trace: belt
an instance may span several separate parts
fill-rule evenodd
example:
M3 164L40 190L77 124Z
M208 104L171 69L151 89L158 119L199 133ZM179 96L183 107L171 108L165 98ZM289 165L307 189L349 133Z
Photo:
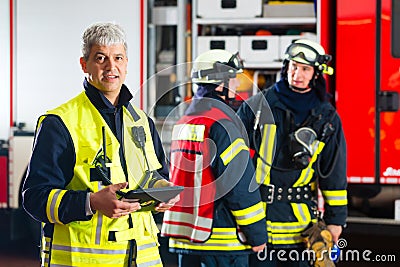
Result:
M310 184L305 186L297 187L277 187L272 184L268 185L261 185L260 187L261 197L262 201L268 204L275 202L303 202L307 200L312 200L312 190Z

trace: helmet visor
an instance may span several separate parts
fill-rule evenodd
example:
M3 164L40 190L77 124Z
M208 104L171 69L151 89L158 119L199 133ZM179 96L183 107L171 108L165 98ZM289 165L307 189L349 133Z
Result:
M312 47L306 44L300 43L293 43L287 48L286 52L286 55L287 59L292 60L301 59L299 60L304 61L307 63L311 65L317 66L323 64L325 64L331 60L331 56L329 55L321 55Z
M237 70L237 73L239 73L243 71L243 62L242 60L239 56L239 52L236 52L236 53L232 55L232 57L228 60L229 61L225 64Z
M239 56L238 52L231 56L227 62L222 62L218 61L214 62L212 68L195 71L191 74L192 79L203 79L203 83L204 82L210 83L210 81L214 82L237 77L237 73L243 73L243 65L242 61Z

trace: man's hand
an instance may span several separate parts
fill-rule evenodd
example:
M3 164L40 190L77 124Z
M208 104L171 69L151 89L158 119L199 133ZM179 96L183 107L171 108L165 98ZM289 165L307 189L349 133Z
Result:
M332 241L333 239L334 244L337 244L337 242L342 232L342 226L338 225L327 225L327 229L331 232L332 236Z
M155 207L155 211L160 212L164 212L174 206L180 199L179 193L178 195L171 199L166 203L160 203ZM166 187L170 186L174 186L174 184L164 179L161 179L156 182L153 187L156 188Z
M165 179L161 179L157 181L156 181L153 186L153 188L159 188L171 186L175 186L174 185L173 183L168 181Z
M266 246L266 243L263 244L258 246L252 247L253 252L260 252L264 250Z
M129 183L126 182L110 185L103 189L95 193L90 193L90 204L92 211L98 211L102 213L106 216L110 218L118 218L127 215L140 209L141 207L139 203L135 202L125 202L117 199L116 192L126 187Z

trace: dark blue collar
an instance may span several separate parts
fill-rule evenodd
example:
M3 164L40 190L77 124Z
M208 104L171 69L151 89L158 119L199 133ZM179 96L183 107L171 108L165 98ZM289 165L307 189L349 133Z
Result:
M214 84L200 84L199 83L198 88L196 93L192 99L192 103L191 104L188 108L185 113L186 115L188 114L197 113L200 111L211 109L211 106L203 105L208 101L203 101L203 99L212 99L217 100L222 102L224 103L220 105L225 105L225 101L216 93L215 88L218 86ZM197 104L201 102L201 105Z
M283 78L275 84L274 89L276 91L280 101L289 109L293 112L296 125L302 123L307 117L312 109L316 108L320 103L320 101L314 89L306 93L299 93L295 92L288 87L288 83Z
M101 110L109 109L113 111L116 109L114 108L119 108L123 106L127 107L129 102L133 97L131 93L127 87L123 84L121 88L117 106L116 107L105 97L103 93L87 81L86 77L83 83L84 88L87 95L90 100L97 109L103 109Z

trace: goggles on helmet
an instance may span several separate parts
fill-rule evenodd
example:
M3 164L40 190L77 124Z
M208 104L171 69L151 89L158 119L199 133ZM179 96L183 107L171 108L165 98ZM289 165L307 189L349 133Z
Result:
M192 73L192 78L200 78L207 77L209 81L210 80L222 80L228 78L235 78L237 73L238 73L242 72L243 66L242 60L241 60L239 56L239 52L234 53L228 61L229 62L220 62L218 61L213 64L213 68L210 69L200 70Z
M332 58L332 56L327 54L323 55L320 55L317 50L316 50L312 47L306 44L300 43L292 43L287 49L285 53L286 58L290 60L292 59L299 58L303 59L311 65L317 66L328 63Z
M239 56L239 52L235 52L237 53L233 54L231 58L230 58L226 64L227 65L239 71L241 71L242 70L244 66L243 67L243 62Z

